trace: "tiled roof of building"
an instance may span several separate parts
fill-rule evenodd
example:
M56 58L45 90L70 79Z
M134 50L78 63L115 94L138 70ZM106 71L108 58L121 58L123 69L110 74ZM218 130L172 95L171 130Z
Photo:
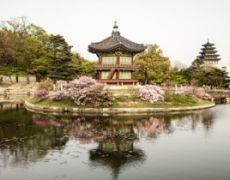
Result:
M116 23L114 24L112 35L107 38L99 42L93 43L91 43L88 47L89 51L93 53L97 53L112 52L119 51L131 53L139 53L145 50L146 47L142 44L139 44L131 41L121 36L119 30L118 32L118 27Z

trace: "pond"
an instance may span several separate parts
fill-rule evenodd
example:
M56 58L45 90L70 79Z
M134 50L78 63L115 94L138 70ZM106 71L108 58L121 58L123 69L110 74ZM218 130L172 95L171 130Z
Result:
M58 179L69 180L77 179L82 180L108 180L112 179L123 180L151 180L155 179L160 180L230 180L230 115L230 105L219 105L214 108L190 113L180 114L165 114L142 116L87 117L55 116L30 113L18 106L5 106L9 108L1 108L0 113L0 180L54 180Z

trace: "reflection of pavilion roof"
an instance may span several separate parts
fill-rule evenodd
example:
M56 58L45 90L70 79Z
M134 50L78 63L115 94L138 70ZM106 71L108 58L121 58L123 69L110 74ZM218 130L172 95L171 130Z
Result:
M102 166L107 167L111 169L113 174L113 178L116 179L120 173L121 169L123 169L127 166L135 166L139 164L142 164L145 160L145 155L143 151L139 149L134 149L131 151L124 151L120 152L116 151L112 152L108 152L102 151L98 149L95 149L90 151L90 155L91 165L94 166Z

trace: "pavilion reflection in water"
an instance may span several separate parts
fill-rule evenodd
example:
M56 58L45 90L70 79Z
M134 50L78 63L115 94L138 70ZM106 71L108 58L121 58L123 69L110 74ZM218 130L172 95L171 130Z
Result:
M117 120L119 121L111 121L110 123L110 127L107 129L109 132L99 143L98 147L96 149L90 150L90 155L91 165L94 166L103 166L107 167L111 169L113 178L116 179L120 173L121 169L123 169L127 166L137 165L142 163L145 159L145 155L143 151L140 149L134 147L134 142L138 139L138 135L135 133L136 123L137 122L129 121L121 121Z

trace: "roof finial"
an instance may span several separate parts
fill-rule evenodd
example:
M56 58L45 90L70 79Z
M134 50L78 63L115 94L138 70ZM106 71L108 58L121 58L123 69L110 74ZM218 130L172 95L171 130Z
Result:
M209 38L207 38L207 43L209 43Z
M118 30L118 28L117 21L115 19L114 24L112 34L115 35L119 35L120 34Z
M118 29L117 21L115 20L114 22L113 31L117 31Z

